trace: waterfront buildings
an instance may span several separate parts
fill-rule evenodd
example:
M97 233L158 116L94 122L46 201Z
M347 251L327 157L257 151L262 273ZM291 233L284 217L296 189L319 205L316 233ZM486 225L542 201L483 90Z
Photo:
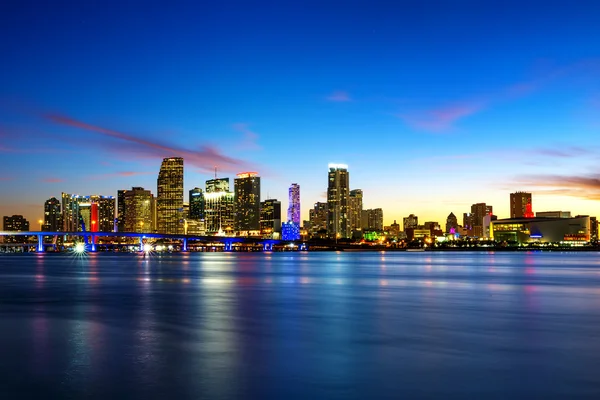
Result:
M288 221L296 224L300 227L300 217L301 213L300 198L300 187L297 183L293 183L289 189L289 196L288 217Z
M378 231L379 232L383 231L383 211L380 207L375 209L371 209L363 210L363 214L365 215L366 225L363 226L363 229L366 230Z
M590 216L578 216L574 218L520 218L502 219L491 222L490 230L492 239L502 242L503 241L515 243L527 243L531 242L552 243L582 244L590 241Z
M44 216L43 229L41 230L55 232L62 230L61 219L61 204L59 199L53 197L44 202Z
M117 232L125 232L125 216L126 212L125 205L125 196L128 190L118 190L117 193Z
M415 238L414 233L415 230L418 226L418 218L415 214L411 214L407 217L403 217L403 229L406 235L408 240L411 240Z
M299 240L301 236L300 231L300 225L292 222L287 222L289 223L283 223L282 226L281 231L282 229L281 236L282 240Z
M531 193L523 192L516 192L514 193L510 193L510 218L521 218L525 217L528 218L533 217L532 204L532 197Z
M328 207L328 204L323 202L318 202L314 204L313 208L309 210L310 232L309 232L311 236L325 236L327 233Z
M486 205L486 203L476 203L471 206L471 212L472 236L479 237L485 237L484 232L483 223L483 219L485 215L489 214L493 214L493 207L490 205Z
M179 234L183 233L183 181L184 165L183 158L177 157L172 157L163 159L160 169L157 181L157 232L165 234Z
M206 181L204 197L205 202L204 207L205 223L205 227L207 234L216 234L220 235L233 233L234 229L234 193L230 192L229 187L229 178L216 178Z
M124 232L131 232L146 233L153 232L155 227L154 227L152 215L152 211L154 200L152 193L148 190L141 187L133 187L132 189L125 191L122 197L125 213L123 216L123 226Z
M363 209L363 191L360 189L355 189L350 191L349 196L349 204L350 226L351 231L354 232L362 231L365 225L362 223L363 219L362 217ZM365 221L367 225L369 221Z
M205 205L204 194L202 189L196 187L189 191L189 206L188 219L193 220L199 221L204 219L204 209Z
M448 233L454 233L458 232L458 224L457 217L451 212L448 216L446 221L445 232Z
M84 196L69 194L62 192L61 197L62 208L61 206L62 231L66 232L87 231L95 231L110 232L114 231L115 205L115 198L111 196L102 196L98 195Z
M258 231L260 227L260 178L256 172L246 172L237 174L237 177L234 181L234 197L235 201L234 212L234 223L236 231Z
M28 220L21 215L14 215L10 216L3 216L3 231L30 231L30 225Z
M341 164L329 164L327 197L328 207L327 232L328 236L333 239L342 238L351 238L351 230L349 214L349 175L347 165Z
M275 199L269 199L261 202L260 211L260 232L263 237L274 238L280 237L282 224L281 217L281 202Z

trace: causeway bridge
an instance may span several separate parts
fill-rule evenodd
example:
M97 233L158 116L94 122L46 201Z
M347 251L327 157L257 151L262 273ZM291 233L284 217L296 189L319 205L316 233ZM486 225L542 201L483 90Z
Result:
M85 251L96 252L100 246L128 246L135 245L139 246L139 251L145 251L145 245L158 241L166 241L177 244L180 251L187 252L192 247L218 247L224 251L230 251L254 249L259 249L263 251L272 251L276 248L283 248L288 245L290 249L303 250L308 250L306 243L297 241L286 241L274 239L266 239L258 237L208 236L172 234L122 232L63 232L41 231L0 231L0 238L4 239L0 246L10 247L15 246L35 246L35 252L45 252L47 247L55 247L59 237L67 238L76 242L85 243ZM99 240L113 238L110 242L100 244ZM43 238L52 238L51 243L45 243ZM124 238L133 239L125 243L120 243ZM37 242L30 242L32 237L36 238Z

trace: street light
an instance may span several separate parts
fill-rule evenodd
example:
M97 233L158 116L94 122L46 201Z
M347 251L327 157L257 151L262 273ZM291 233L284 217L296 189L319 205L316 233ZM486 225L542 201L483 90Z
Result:
M40 232L43 231L43 222L44 222L41 218L40 220L38 220L39 225L40 223Z

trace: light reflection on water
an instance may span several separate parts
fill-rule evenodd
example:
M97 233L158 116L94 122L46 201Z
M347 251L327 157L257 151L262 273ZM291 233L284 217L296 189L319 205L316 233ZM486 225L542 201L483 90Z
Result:
M596 253L340 253L199 254L152 254L145 258L130 254L36 255L0 256L0 353L7 362L0 364L0 387L20 397L33 396L91 398L121 397L136 398L388 398L430 396L486 397L535 396L592 396L600 391L600 383L595 372L600 363L600 312L600 256Z

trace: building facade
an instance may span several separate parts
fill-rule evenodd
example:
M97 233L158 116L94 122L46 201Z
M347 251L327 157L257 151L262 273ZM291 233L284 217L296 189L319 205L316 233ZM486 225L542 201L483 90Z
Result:
M496 241L514 243L528 243L532 242L549 243L576 244L582 244L590 241L590 216L578 216L574 218L522 218L506 219L491 221L491 225L490 230L492 238Z
M362 220L363 202L363 191L360 189L355 189L350 191L349 196L349 205L350 227L351 231L354 232L361 231L363 228Z
M62 230L61 213L61 202L57 198L53 197L44 202L44 215L43 230L53 232Z
M177 157L172 157L163 159L160 169L157 181L157 196L156 200L157 212L157 232L165 234L183 234L183 202L184 198L183 189L184 163L183 158Z
M269 199L261 202L260 213L260 229L262 237L276 238L280 236L282 223L281 216L281 202L275 199Z
M458 232L458 224L457 217L451 212L448 216L446 221L445 232L448 233L453 233L453 234Z
M383 212L381 208L377 208L375 209L370 209L364 210L366 217L366 221L367 221L365 229L371 230L378 231L378 232L383 231Z
M205 227L207 234L214 234L221 235L234 233L234 194L229 191L229 178L216 178L206 181L204 198L205 202L204 207L205 223Z
M189 206L188 219L199 221L204 219L204 209L205 205L204 196L202 189L196 187L189 191Z
M332 239L343 238L351 238L351 232L349 210L349 174L347 165L339 164L329 164L327 197L328 203L328 210L327 229L328 237Z
M471 206L471 210L472 236L479 237L484 237L484 227L483 220L485 215L493 215L493 207L484 203L476 203Z
M148 233L153 232L155 228L153 222L152 216L153 196L151 192L141 187L134 187L130 190L127 190L123 196L123 200L125 213L123 217L123 226L124 232Z
M289 189L289 198L287 218L288 218L288 222L292 222L300 226L301 211L300 204L300 184L293 183Z
M310 236L318 236L322 231L326 235L327 231L328 209L328 204L323 202L316 202L313 208L309 210Z
M510 218L529 218L533 217L532 204L532 197L531 193L521 192L516 192L514 193L510 193Z
M234 181L234 186L235 204L234 208L235 212L234 226L236 231L253 231L260 229L260 178L256 172L244 172L237 175Z

